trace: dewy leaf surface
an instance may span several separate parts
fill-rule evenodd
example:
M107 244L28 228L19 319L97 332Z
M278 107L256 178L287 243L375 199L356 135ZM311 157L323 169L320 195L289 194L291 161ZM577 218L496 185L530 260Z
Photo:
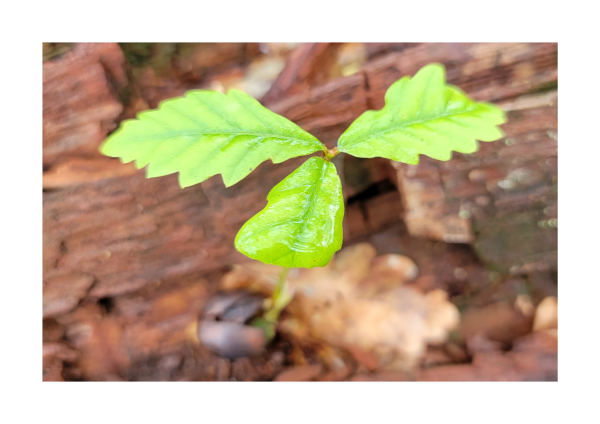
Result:
M182 188L201 182L212 176L221 173L226 186L230 186L240 181L265 160L270 159L276 164L297 156L306 155L324 149L322 143L287 119L268 110L253 98L238 90L230 90L227 95L213 91L197 90L186 93L186 97L165 101L155 110L139 113L137 119L126 121L106 141L101 147L101 152L107 156L120 157L124 163L134 160L138 169L148 165L147 174L148 178L179 172L179 181Z
M311 268L317 266L326 266L335 252L341 248L343 235L342 222L344 211L344 203L341 184L334 165L318 157L312 157L272 189L267 197L268 203L266 207L247 222L236 235L235 244L237 250L250 257L268 264L273 264L285 267L300 267Z
M503 133L497 126L507 121L502 110L491 104L472 101L457 87L445 84L445 71L443 65L433 64L424 67L412 78L404 77L392 84L385 95L385 105L380 111L366 111L341 135L338 144L339 151L363 158L380 157L417 165L420 153L439 160L450 160L453 151L464 153L474 153L478 148L478 141L493 141L502 137Z

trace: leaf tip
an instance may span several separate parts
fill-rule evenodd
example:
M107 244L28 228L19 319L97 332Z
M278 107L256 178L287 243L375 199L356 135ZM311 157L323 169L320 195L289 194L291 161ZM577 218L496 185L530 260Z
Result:
M119 155L114 151L113 146L113 136L114 133L105 138L105 139L100 145L97 150L102 154L106 156L113 157L118 157Z
M446 81L446 70L444 65L440 63L431 63L424 66L415 73L414 78L421 77L436 78L441 79L444 84Z
M115 157L112 155L111 156L109 149L106 148L106 141L99 146L98 151L103 155L111 157Z

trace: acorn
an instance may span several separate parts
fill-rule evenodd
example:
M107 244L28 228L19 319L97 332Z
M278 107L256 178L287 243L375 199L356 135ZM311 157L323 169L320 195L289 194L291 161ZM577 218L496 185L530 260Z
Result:
M222 292L215 295L207 304L198 325L198 337L201 343L218 355L225 358L232 359L260 354L268 341L265 332L260 328L246 324L261 311L264 302L263 298L245 291L235 291L233 292Z

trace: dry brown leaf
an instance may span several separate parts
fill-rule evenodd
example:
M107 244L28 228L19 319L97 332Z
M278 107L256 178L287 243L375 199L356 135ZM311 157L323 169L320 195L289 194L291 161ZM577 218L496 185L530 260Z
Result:
M558 323L557 324L558 314L558 307L557 298L553 296L550 296L543 299L541 303L537 307L534 318L533 327L533 332L544 330L557 329Z
M399 255L386 255L375 258L376 251L370 244L360 243L341 250L327 267L308 269L292 269L288 274L289 283L296 293L294 298L287 308L288 318L281 323L280 330L299 339L316 338L339 348L359 350L367 355L374 355L382 367L405 369L415 366L429 344L440 344L446 341L449 332L456 328L460 321L459 310L448 301L446 292L437 289L425 295L401 284L416 277L418 270L412 259ZM278 267L252 262L237 266L222 280L222 287L228 290L249 289L269 295L280 271Z

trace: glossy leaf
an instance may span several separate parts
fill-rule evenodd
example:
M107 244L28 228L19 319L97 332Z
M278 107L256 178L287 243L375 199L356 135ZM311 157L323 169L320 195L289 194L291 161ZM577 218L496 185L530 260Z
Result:
M268 110L257 101L241 91L230 90L227 95L213 91L197 90L186 93L186 97L165 101L155 110L140 113L136 120L125 121L106 141L101 147L101 152L106 155L121 158L124 163L134 160L138 169L148 165L147 178L156 177L179 172L179 181L182 188L201 182L212 176L221 173L226 186L230 186L240 181L265 160L270 159L276 164L297 156L306 155L325 149L321 142L287 119Z
M342 222L344 211L341 183L334 165L318 157L312 157L272 189L267 197L268 203L266 207L247 222L236 236L235 245L238 250L251 258L256 259L268 264L273 264L285 267L300 267L311 268L315 266L325 266L330 260L334 253L340 249L342 244Z
M478 141L493 141L502 137L504 133L496 126L506 122L504 112L492 104L476 102L469 99L459 88L445 84L445 71L443 65L433 64L424 67L412 78L404 77L392 84L385 95L385 105L380 111L366 111L341 135L338 144L339 151L363 158L380 157L417 165L420 153L439 160L450 160L453 150L462 153L472 153L478 150Z

